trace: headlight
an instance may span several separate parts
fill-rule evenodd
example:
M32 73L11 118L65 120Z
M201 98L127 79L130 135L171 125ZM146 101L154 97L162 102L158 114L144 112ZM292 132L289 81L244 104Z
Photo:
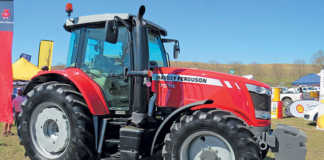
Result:
M254 92L258 94L263 94L272 96L271 95L271 90L266 88L250 84L246 84L247 89L251 92Z

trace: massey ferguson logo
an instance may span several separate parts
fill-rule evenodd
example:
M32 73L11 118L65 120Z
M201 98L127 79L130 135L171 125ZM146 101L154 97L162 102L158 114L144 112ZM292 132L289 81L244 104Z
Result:
M173 74L169 74L167 75L152 75L154 76L153 79L154 80L170 81L179 82L184 82L199 83L206 84L207 82L207 78L192 76L179 75Z
M222 87L223 85L219 79L211 78L202 77L198 76L187 75L171 74L153 74L152 76L152 80L154 81L158 81L175 82L183 82L199 84L204 84L211 85L220 86ZM171 87L169 88L173 88L175 87Z
M8 9L4 9L1 14L3 20L8 20L10 16L10 10Z

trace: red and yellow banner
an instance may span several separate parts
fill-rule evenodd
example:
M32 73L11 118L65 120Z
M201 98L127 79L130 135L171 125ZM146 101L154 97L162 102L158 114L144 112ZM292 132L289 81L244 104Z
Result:
M0 85L1 83L0 90L0 122L5 122L12 123L13 121L12 106L11 99L13 86L12 73L11 50L12 50L13 28L13 19L14 15L13 4L13 0L0 0L0 56Z

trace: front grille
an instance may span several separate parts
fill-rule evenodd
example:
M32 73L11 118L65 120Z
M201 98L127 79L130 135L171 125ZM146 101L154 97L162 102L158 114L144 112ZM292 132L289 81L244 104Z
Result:
M270 111L271 105L271 95L263 94L259 94L251 91L249 92L253 101L253 106L254 104L255 111Z

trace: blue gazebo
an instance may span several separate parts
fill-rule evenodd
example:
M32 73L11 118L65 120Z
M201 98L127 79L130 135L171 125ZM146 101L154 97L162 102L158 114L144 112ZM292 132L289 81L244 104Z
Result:
M304 76L297 80L293 82L292 81L292 85L320 85L320 76L316 74L312 73L313 74L309 74L305 76Z

